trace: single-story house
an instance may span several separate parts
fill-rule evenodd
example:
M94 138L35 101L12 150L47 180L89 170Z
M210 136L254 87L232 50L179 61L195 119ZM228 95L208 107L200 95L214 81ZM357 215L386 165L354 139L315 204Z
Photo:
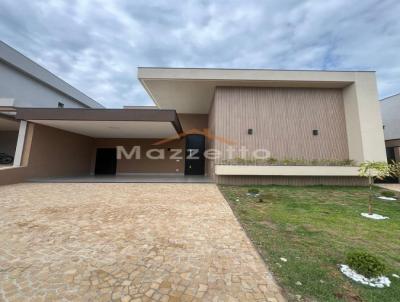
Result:
M384 133L385 144L387 157L388 162L396 161L396 162L400 161L400 93L392 96L385 98L380 101L380 107L382 116ZM398 182L399 180L395 178L387 178L385 182Z
M19 124L14 163L12 167L0 168L0 184L23 181L31 178L91 175L204 175L216 183L229 184L282 184L305 185L317 184L358 185L365 184L365 180L359 177L355 164L365 161L386 161L386 156L382 123L377 93L375 73L360 71L302 71L250 69L164 68L138 67L138 79L156 106L152 107L126 107L122 109L106 109L95 103L87 102L79 108L71 106L62 108L20 105L16 103L4 104L0 108L3 113L3 118ZM0 90L0 98L8 97Z

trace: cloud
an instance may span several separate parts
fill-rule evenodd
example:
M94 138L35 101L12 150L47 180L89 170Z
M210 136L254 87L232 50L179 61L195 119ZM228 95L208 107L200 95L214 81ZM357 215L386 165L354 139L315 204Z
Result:
M108 107L120 107L124 105L149 105L153 103L136 79L136 66L264 68L350 70L377 70L378 86L381 97L400 92L400 30L400 2L391 0L377 1L370 0L362 1L299 1L295 0L273 1L240 0L226 1L142 1L115 0L79 1L19 1L3 0L0 4L0 38L74 86Z

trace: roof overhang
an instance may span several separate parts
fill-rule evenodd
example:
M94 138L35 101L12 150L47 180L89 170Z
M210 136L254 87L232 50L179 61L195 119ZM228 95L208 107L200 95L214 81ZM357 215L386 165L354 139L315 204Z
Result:
M172 137L182 132L182 128L175 110L170 110L148 109L144 110L140 109L86 109L64 108L17 108L16 120L24 120L92 137L97 138L159 138Z
M250 69L218 69L196 68L166 68L138 67L138 78L149 95L160 109L173 109L180 113L189 113L208 114L214 95L215 89L218 86L253 87L277 87L310 88L343 88L355 82L357 72L353 71L305 71Z

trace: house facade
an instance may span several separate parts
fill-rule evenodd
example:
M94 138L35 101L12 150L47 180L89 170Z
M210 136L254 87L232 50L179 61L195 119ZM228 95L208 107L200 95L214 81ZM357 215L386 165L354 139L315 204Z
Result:
M351 72L215 69L169 68L151 68L139 67L138 79L156 106L147 108L139 107L126 107L122 109L106 109L89 102L79 108L73 106L61 108L49 106L27 106L16 103L2 106L0 111L13 113L6 117L26 126L19 128L14 166L0 169L0 184L12 183L40 177L69 177L87 175L195 175L205 176L219 184L279 184L302 185L322 184L343 185L363 185L366 181L359 177L356 164L367 160L374 161L386 160L385 147L374 72ZM1 97L8 96L0 89Z
M400 161L400 114L399 116L400 108L400 93L381 100L380 105L383 123L385 143L387 158L388 162L395 161Z

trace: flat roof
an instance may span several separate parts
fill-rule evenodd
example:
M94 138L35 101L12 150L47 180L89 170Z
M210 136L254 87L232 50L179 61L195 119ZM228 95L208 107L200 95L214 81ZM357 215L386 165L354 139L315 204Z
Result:
M359 73L369 73L375 75L375 71L330 71L308 70L284 70L262 69L235 69L213 68L172 68L138 67L138 78L149 95L159 108L164 109L174 109L179 113L188 113L207 114L214 96L215 88L219 86L254 87L274 87L297 88L343 88L355 82Z
M263 68L228 68L206 67L175 67L155 66L138 66L139 69L143 68L144 69L168 69L172 70L177 69L181 69L202 70L232 70L243 71L247 70L272 71L297 71L316 72L314 71L323 72L371 72L375 73L377 71L373 70L338 70L316 69L285 69Z
M177 114L175 110L145 109L93 109L71 108L16 108L16 119L29 121L92 137L103 138L159 138L172 137L183 131Z
M69 84L49 71L5 43L0 40L0 60L15 69L40 82L62 93L78 102L86 107L93 108L105 108L102 105Z
M396 93L396 94L391 95L384 98L379 101L394 100L400 100L400 93Z

